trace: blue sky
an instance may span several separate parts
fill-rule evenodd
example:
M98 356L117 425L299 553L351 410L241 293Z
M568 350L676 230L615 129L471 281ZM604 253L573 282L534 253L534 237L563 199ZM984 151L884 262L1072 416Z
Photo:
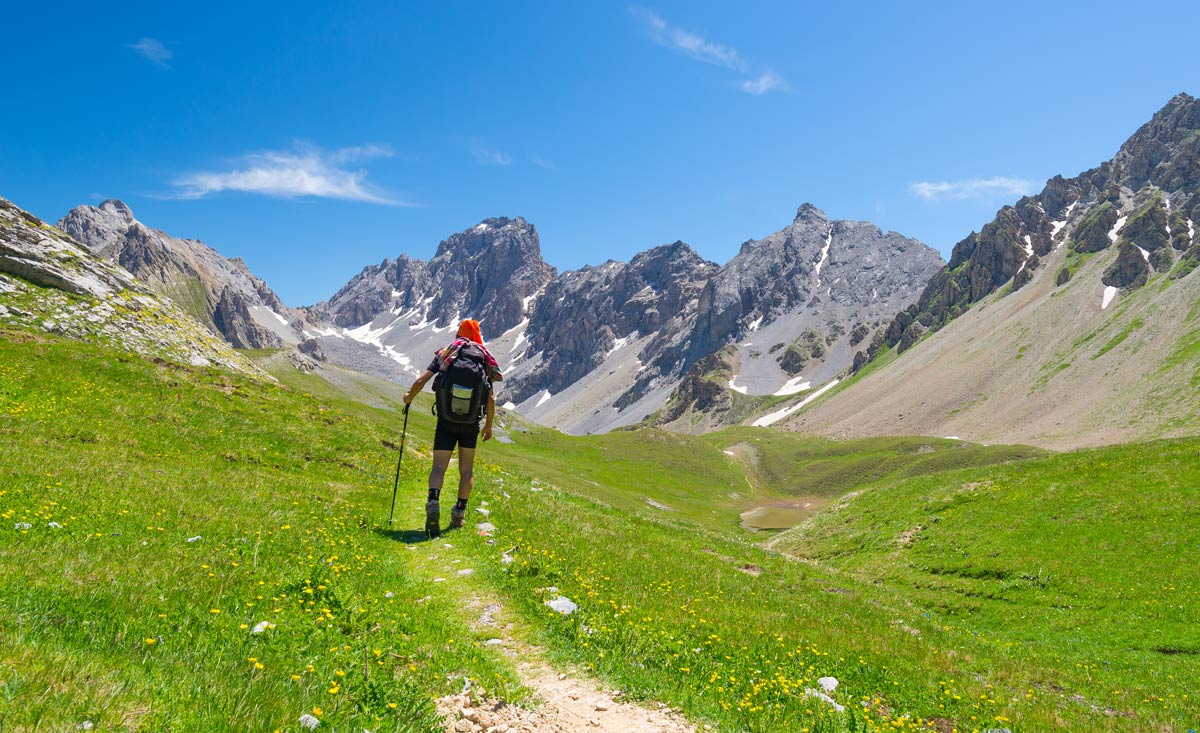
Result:
M7 32L0 54L6 74L0 118L0 194L52 222L76 205L121 197L142 221L177 236L200 238L227 256L240 256L292 306L327 298L365 265L402 253L429 259L440 240L489 216L524 216L538 226L545 260L562 270L630 256L651 246L682 239L713 261L725 263L743 242L785 227L801 202L811 201L835 218L865 219L924 241L947 255L955 242L1055 174L1074 175L1112 156L1127 136L1179 91L1200 95L1200 54L1195 53L1200 4L1167 0L1142 7L1115 3L699 3L197 3L19 4L5 10Z

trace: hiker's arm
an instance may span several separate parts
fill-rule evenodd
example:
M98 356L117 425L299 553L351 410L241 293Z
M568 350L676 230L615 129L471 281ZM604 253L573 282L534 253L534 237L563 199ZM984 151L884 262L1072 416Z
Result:
M483 440L486 441L492 437L492 429L495 413L495 402L493 393L489 390L485 424L482 433Z
M404 403L407 405L411 404L416 395L421 392L426 383L435 375L431 370L426 370L416 381L412 386L409 391L404 397Z

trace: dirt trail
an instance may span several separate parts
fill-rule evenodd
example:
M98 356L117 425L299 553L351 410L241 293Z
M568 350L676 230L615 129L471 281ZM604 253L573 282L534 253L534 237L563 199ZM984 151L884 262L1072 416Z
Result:
M603 690L590 681L555 672L543 663L529 662L517 665L523 684L536 692L541 702L535 707L523 707L489 699L475 700L470 693L442 698L438 702L438 710L446 715L448 731L460 733L575 733L579 731L595 731L607 733L694 733L696 728L670 709L649 709L635 704L616 702L614 694Z
M505 609L493 598L489 602L477 598L467 606L479 614L475 627L493 629L498 636L487 642L518 662L516 668L522 683L535 692L536 700L519 705L476 695L473 690L439 699L437 704L447 723L446 730L455 733L576 733L580 731L596 731L602 733L694 733L697 729L676 712L664 706L650 708L618 700L620 693L605 690L597 683L580 675L557 672L544 662L541 650L522 641L512 639L508 632L512 625L501 620Z

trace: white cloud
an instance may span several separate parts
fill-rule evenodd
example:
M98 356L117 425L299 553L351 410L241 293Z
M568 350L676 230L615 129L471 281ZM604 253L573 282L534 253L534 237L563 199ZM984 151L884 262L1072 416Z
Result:
M633 6L630 11L642 21L648 33L655 42L665 47L680 51L695 60L740 71L746 71L746 65L735 49L719 44L710 42L699 35L668 24L664 19L652 10Z
M137 43L128 45L128 47L136 51L145 58L155 64L164 68L168 67L168 62L173 56L173 52L156 39L148 37L143 37Z
M349 170L342 167L345 163L392 156L390 148L380 145L368 145L338 149L326 152L309 145L298 144L294 150L256 152L239 159L240 166L228 172L193 172L179 177L172 183L176 188L175 198L198 199L214 193L228 190L287 198L307 196L402 206L414 205L392 198L368 183L366 170Z
M743 80L739 86L741 90L754 95L760 95L772 90L786 90L786 81L773 71L765 71L753 77L750 64L732 47L710 41L699 34L671 25L653 10L633 5L630 9L631 14L641 22L644 30L654 42L662 46L682 53L693 60L727 69L751 76Z
M355 146L337 149L331 152L328 157L331 162L340 163L355 162L384 157L393 157L394 153L390 146L372 143L360 146Z
M1029 195L1036 191L1036 183L1030 180L999 176L995 177L939 182L918 182L910 185L909 189L916 196L928 201L981 199L998 196Z
M557 168L554 161L537 156L532 158L532 162L539 167L548 170L553 170Z
M756 78L743 81L741 85L742 90L753 95L761 95L769 91L779 89L781 90L786 88L786 82L773 71L765 71Z
M471 153L478 163L482 165L499 166L507 166L512 163L512 159L510 155L504 152L490 149L478 141L473 141L471 145Z

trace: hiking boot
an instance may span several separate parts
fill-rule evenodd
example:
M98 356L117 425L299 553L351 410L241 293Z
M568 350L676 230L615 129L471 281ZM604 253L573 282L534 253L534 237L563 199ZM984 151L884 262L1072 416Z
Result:
M464 525L466 510L454 506L451 511L451 519L449 527L452 529L461 529Z
M427 501L426 508L426 517L425 530L427 535L431 538L437 538L440 534L440 503L436 500Z

